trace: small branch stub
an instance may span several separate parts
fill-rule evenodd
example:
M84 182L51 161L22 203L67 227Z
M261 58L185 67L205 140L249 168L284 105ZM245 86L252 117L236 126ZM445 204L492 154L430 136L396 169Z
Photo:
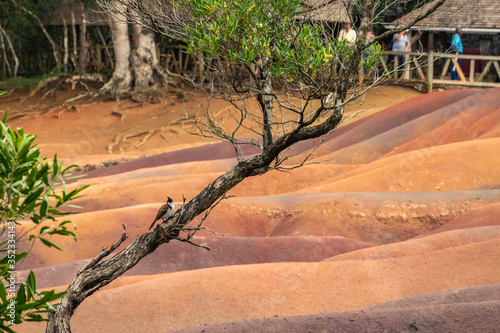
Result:
M126 225L122 224L123 228L123 232L121 237L116 243L111 246L109 250L105 247L100 252L95 259L93 259L91 263L84 268L84 270L92 269L94 266L98 264L101 260L109 255L121 245L128 237L126 234Z

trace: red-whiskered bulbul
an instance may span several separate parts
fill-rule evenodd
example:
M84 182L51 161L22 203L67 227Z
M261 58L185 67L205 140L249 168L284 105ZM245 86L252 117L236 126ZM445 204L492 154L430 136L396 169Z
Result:
M175 210L175 205L170 197L168 197L167 200L166 204L163 205L159 210L155 219L149 229L150 230L152 229L155 224L159 219L163 220L163 222L165 221L174 214Z

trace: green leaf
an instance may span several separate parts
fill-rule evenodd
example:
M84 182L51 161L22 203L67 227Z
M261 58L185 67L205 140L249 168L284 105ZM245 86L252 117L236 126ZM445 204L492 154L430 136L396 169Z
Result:
M33 192L24 200L22 205L25 206L29 205L35 202L43 191L44 189L45 188L40 188Z
M39 322L43 322L48 321L50 320L46 318L43 318L40 314L32 313L28 313L27 316L28 318L25 319L25 321Z
M8 333L17 333L11 329L7 326L4 326L0 321L0 329L1 329L0 331L4 331Z
M35 302L29 303L16 304L16 311L19 312L24 312L28 310L34 309L38 307L38 308L42 305L40 301ZM21 287L22 285L24 289L24 287L22 284Z
M26 281L26 283L28 291L28 301L34 299L36 294L36 280L33 271L30 271L30 272Z
M41 204L40 209L40 213L39 213L41 217L43 217L47 214L48 206L48 197L45 195Z
M32 143L33 143L34 138L30 138L30 136L25 137L24 135L23 137L21 137L18 143L18 157L22 159L28 152Z
M7 304L8 300L7 299L7 295L5 285L0 280L0 299L1 299L3 304Z
M25 303L26 305L26 299L24 283L19 286L18 292L16 298L16 309L18 309L18 307L23 306Z
M45 291L41 293L42 297L40 300L40 302L50 302L59 299L68 293L66 291L58 293L57 292L56 294L54 290L48 290L50 291Z
M57 161L57 154L54 155L53 163L52 165L53 169L51 177L51 180L55 180L54 179L58 174L59 169L59 165Z
M53 247L61 251L62 251L62 249L53 243L41 237L39 238L42 242L42 243L48 247Z

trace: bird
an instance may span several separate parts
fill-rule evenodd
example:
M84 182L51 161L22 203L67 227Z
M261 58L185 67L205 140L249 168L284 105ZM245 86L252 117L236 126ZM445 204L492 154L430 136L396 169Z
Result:
M175 207L175 205L170 197L167 197L167 201L159 210L157 214L155 219L149 229L150 230L152 229L156 222L160 219L164 221L174 215Z

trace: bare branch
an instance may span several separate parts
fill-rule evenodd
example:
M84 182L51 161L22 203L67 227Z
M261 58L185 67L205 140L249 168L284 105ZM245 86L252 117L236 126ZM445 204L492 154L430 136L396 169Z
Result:
M190 240L186 238L178 237L172 238L174 239L183 242L188 243L196 247L199 247L205 249L209 251L215 252L219 252L211 248L200 244L195 243Z
M215 234L221 235L223 235L204 227L201 227L212 211L221 201L225 199L228 199L233 196L226 196L226 194L223 194L210 208L206 210L204 217L201 220L196 226L186 226L181 230L188 232L187 240L188 238L188 240L192 238L198 230L206 230L211 232Z
M128 237L126 234L126 226L122 223L123 228L123 232L121 237L116 243L111 246L109 250L108 251L106 247L103 248L96 258L93 259L84 269L84 270L88 270L91 269L97 265L101 260L109 255L121 245Z
M434 12L448 0L435 0L433 4L427 11L423 12L421 11L418 16L406 23L400 26L385 32L375 37L371 43L367 43L365 47L368 47L374 43L379 42L386 38L391 36L394 34L408 29L414 25L418 22L424 19L430 15Z

